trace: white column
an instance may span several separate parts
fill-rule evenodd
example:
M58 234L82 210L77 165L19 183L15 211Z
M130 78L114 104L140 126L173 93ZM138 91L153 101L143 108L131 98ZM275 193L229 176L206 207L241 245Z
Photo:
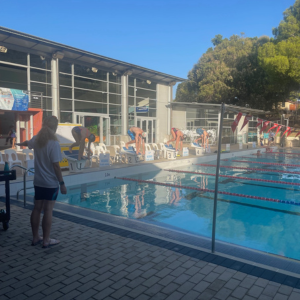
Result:
M59 106L59 90L58 71L58 59L52 59L51 62L51 66L52 74L51 72L52 88L52 105L53 115L60 119Z
M121 111L122 115L121 119L122 129L122 135L126 135L127 134L128 126L128 77L126 74L124 77L124 74L121 78L122 88L122 99L121 104L122 102Z
M20 143L20 124L19 115L17 112L16 125L16 132L17 136L16 139L16 143ZM16 146L16 148L19 152L20 149L20 146Z
M30 118L30 140L33 136L33 131L34 133L33 128L33 116L31 113Z

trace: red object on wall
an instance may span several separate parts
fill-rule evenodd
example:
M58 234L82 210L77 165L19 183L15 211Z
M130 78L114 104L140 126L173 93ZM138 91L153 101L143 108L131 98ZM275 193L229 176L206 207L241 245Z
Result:
M42 127L43 113L42 109L33 108L29 108L28 110L29 112L33 112L33 135L35 135L39 132Z

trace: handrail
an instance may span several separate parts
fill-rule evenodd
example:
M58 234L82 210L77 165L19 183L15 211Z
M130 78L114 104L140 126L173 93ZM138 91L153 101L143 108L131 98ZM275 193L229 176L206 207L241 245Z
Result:
M23 177L23 185L24 195L23 200L24 198L24 207L26 207L26 178L27 174L29 171L33 173L34 173L34 168L32 168L28 169L22 166L18 165L14 165L9 169L15 168L13 167L18 167L24 170L25 170ZM17 192L17 200L18 198L18 194L21 190Z

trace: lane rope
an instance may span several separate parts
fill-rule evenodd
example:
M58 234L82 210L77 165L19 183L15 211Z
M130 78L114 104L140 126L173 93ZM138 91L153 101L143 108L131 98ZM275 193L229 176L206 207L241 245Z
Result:
M296 167L300 167L300 165L294 164L288 164L278 163L262 162L247 161L239 160L230 160L233 162L251 163L258 164L268 165L281 166Z
M229 166L225 166L223 165L219 167L222 168L228 168L233 169L250 170L256 171L269 172L279 173L296 174L300 174L300 172L296 172L283 170L267 169L253 168L247 167ZM194 164L200 166L212 167L216 167L216 165L206 164Z
M300 183L285 182L283 181L270 180L254 178L242 177L238 176L224 175L219 174L219 177L229 178L245 180L255 181L272 183L289 185L293 185L300 186ZM206 173L190 171L186 171L170 169L166 169L165 171L180 173L196 174L203 175L212 176L216 176L216 174Z
M150 184L163 186L170 187L175 187L183 189L187 189L199 191L206 192L214 193L215 191L210 189L206 189L195 187L186 186L182 185L165 183L153 181L142 180L124 177L116 177L114 178L118 179L137 182ZM265 201L274 202L293 205L300 206L300 203L299 203L292 201L288 201L270 198L264 197L247 195L222 191L218 191L218 195L219 194L234 196L253 199L261 200Z

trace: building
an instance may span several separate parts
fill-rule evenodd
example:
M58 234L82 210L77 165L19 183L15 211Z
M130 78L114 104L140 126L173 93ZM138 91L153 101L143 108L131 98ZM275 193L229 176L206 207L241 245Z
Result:
M147 142L151 143L162 140L170 134L170 119L171 113L169 104L173 99L172 90L173 86L184 79L99 55L2 27L0 27L0 94L6 102L8 89L15 89L28 95L28 110L18 111L5 106L3 100L0 109L0 133L3 137L8 133L10 125L16 125L17 141L22 141L32 137L41 127L42 118L49 115L57 116L60 122L79 123L88 128L96 135L98 141L103 142L108 145L117 144L127 135L127 131L130 126L137 126L148 132Z

